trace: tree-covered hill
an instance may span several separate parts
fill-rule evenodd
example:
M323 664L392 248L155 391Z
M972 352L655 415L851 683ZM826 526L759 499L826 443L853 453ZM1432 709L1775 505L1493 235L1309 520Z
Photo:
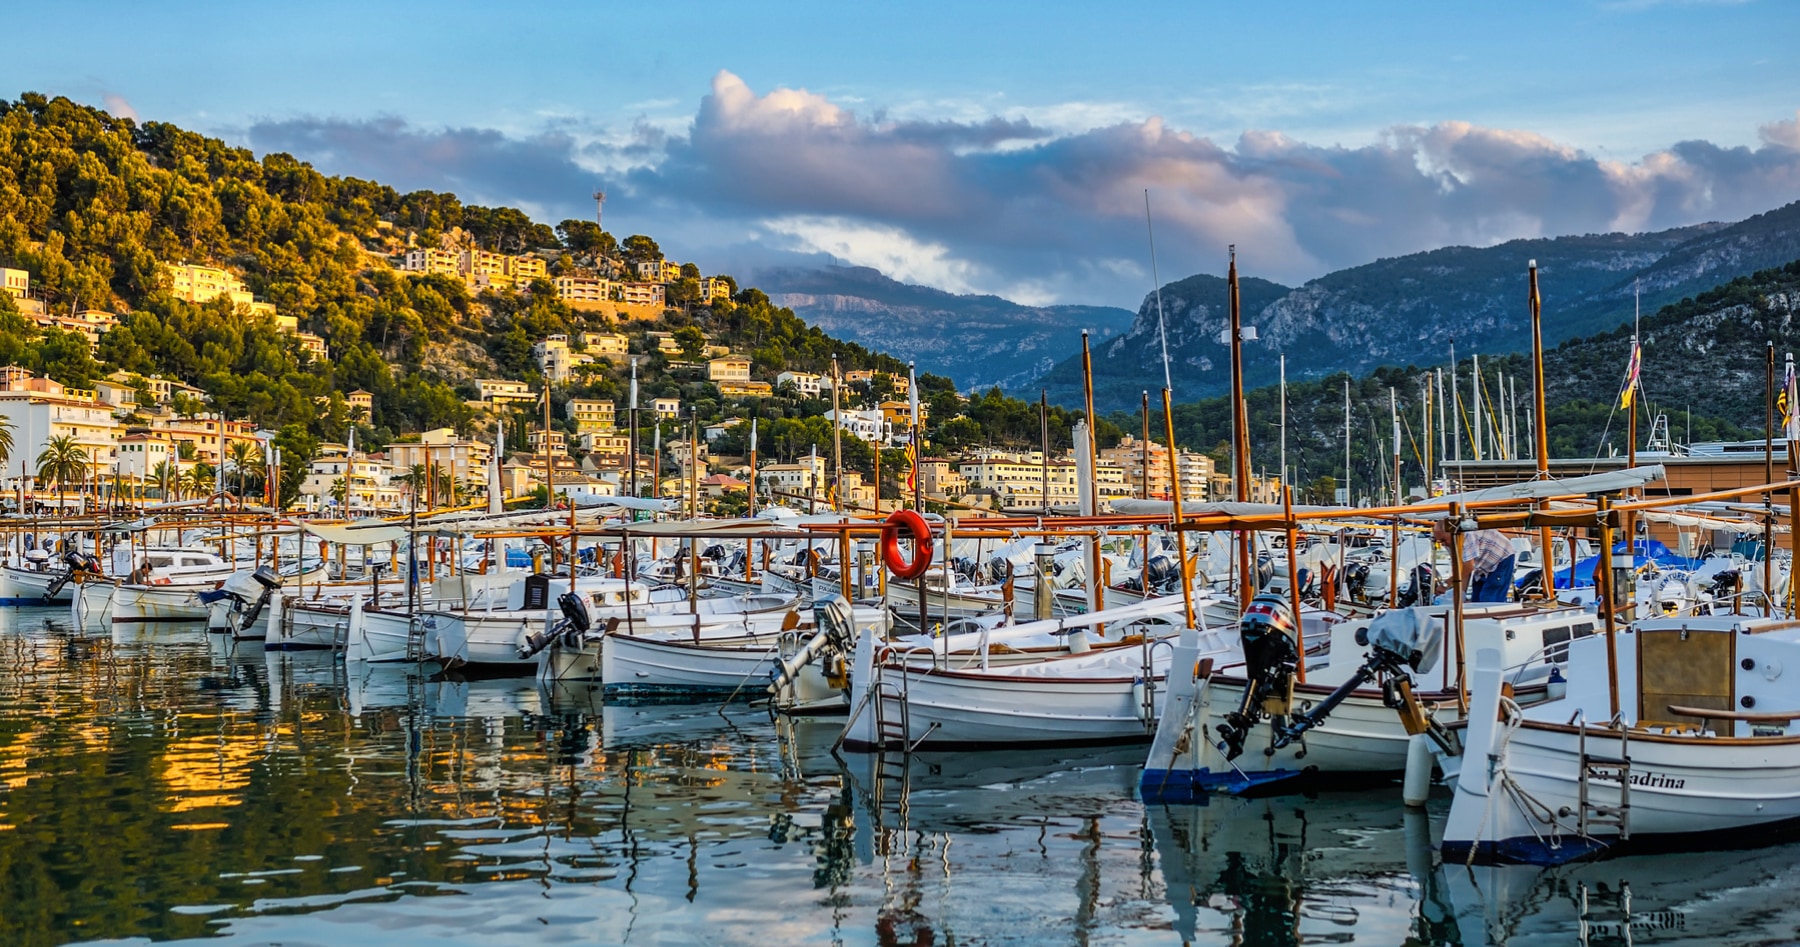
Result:
M663 258L655 239L641 234L618 240L591 221L536 222L517 209L464 205L453 193L401 192L377 182L325 175L284 153L263 156L162 122L136 122L67 100L30 93L0 104L0 265L28 271L33 292L53 314L101 308L119 316L92 356L80 335L37 327L0 293L0 365L17 363L79 388L112 371L162 375L200 387L220 413L281 431L292 478L318 440L342 441L356 427L359 443L378 444L441 425L488 437L487 423L472 405L478 376L540 381L530 346L551 334L618 330L640 357L644 397L679 394L702 422L749 413L793 428L771 442L780 456L818 442L824 401L779 393L773 398L727 401L703 376L659 353L648 332L698 329L711 342L751 356L759 380L788 369L823 373L835 354L842 369L907 370L898 359L829 336L752 287L735 288L728 300L701 299L691 263L668 289L669 308L659 316L624 322L611 313L571 310L543 280L518 293L474 290L461 278L400 272L389 261L410 246L435 247L448 237L479 249L543 257L551 274L629 278L634 264ZM1037 442L1036 410L994 394L966 404L951 383L921 364L921 385L946 444ZM162 267L183 262L220 266L241 276L250 291L327 343L329 357L317 360L271 318L248 318L224 298L199 305L174 297ZM626 359L600 360L557 395L625 398L629 371ZM359 388L373 393L368 416L352 414L343 395ZM523 447L526 423L508 424L510 446ZM852 462L868 464L867 452L852 444ZM1059 408L1055 420L1066 438L1068 418ZM887 389L861 392L872 401Z

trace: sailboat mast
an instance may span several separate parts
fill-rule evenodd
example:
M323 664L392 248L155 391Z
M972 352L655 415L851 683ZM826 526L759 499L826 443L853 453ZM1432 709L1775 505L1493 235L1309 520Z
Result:
M1484 459L1483 449L1484 445L1484 428L1486 423L1482 408L1481 374L1479 367L1479 353L1472 353L1471 386L1471 397L1474 459L1478 462Z
M1390 387L1390 411L1392 427L1392 449L1394 505L1398 506L1404 503L1401 481L1401 429L1397 405L1397 393L1395 388Z
M1542 339L1541 300L1536 262L1532 259L1529 263L1529 304L1531 324L1534 380L1534 403L1532 421L1534 430L1537 476L1541 480L1549 480L1545 379ZM1542 595L1546 602L1555 598L1555 559L1550 528L1546 526L1540 529L1539 559L1541 572L1546 578L1542 583ZM1574 579L1574 561L1571 557L1571 587Z
M1279 480L1284 484L1289 482L1286 461L1287 410L1287 392L1285 370L1285 352L1280 357L1280 403L1279 407L1280 421L1280 448L1279 452L1280 474Z
M1351 418L1350 381L1347 374L1344 384L1344 480L1343 484L1345 500L1343 505L1348 506L1353 505L1353 494L1351 488Z
M1241 298L1234 244L1228 247L1229 257L1228 284L1232 378L1233 442L1235 455L1234 476L1236 499L1240 502L1249 501L1250 467L1247 412L1243 392L1243 330L1241 320ZM1255 591L1252 533L1241 529L1238 533L1240 564L1240 605L1247 606Z

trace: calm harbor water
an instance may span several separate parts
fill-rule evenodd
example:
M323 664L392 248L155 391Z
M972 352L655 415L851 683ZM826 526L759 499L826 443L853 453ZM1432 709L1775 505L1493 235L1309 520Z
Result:
M63 611L0 609L0 945L196 940L232 944L884 944L1737 944L1794 943L1800 931L1800 847L1627 859L1549 871L1442 866L1429 845L1444 807L1407 814L1391 790L1147 809L1133 795L1142 750L933 754L879 773L867 757L830 755L835 722L777 722L751 708L603 706L587 685L548 690L527 679L452 681L385 666L347 670L326 653L274 653L209 637L197 626L70 630Z

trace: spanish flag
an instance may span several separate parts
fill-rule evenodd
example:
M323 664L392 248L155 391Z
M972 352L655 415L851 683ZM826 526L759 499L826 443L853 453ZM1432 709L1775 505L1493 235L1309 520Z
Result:
M1638 385L1641 366L1641 350L1638 339L1633 336L1631 352L1625 380L1621 393L1619 406L1621 410L1628 410L1632 408L1636 389Z

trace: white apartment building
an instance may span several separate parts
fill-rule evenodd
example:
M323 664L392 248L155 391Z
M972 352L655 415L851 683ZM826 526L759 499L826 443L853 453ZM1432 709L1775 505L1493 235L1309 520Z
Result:
M487 479L486 467L492 456L492 445L480 441L457 438L453 428L440 428L422 433L419 442L403 442L386 445L385 453L394 470L403 475L414 467L428 463L448 472L459 481L473 480L485 484Z
M115 468L121 477L129 481L143 482L151 479L153 471L166 462L172 464L178 463L178 451L173 442L166 436L155 433L138 433L119 437L117 443L117 457Z
M845 434L853 436L870 443L885 443L887 439L888 429L881 411L877 409L868 410L846 410L825 412L824 417L827 421L841 427Z
M532 353L545 379L552 384L563 384L568 382L576 367L591 364L593 359L586 354L572 350L565 335L555 334L547 337L533 346Z
M777 375L776 382L777 388L785 384L792 383L799 394L805 397L818 397L823 389L820 375L815 373L789 371L785 371Z
M14 444L6 475L16 483L21 475L35 480L35 460L53 438L69 436L88 454L89 463L109 472L117 459L117 438L120 428L114 416L114 406L99 397L96 391L67 388L50 379L31 377L20 369L0 373L0 414L11 423Z
M370 510L395 505L384 500L394 469L389 463L373 459L361 452L351 453L345 445L321 445L321 453L309 466L308 474L300 489L301 496L309 498L306 504L309 509L325 509L336 504L332 492L338 480L342 479L346 485L345 511Z

